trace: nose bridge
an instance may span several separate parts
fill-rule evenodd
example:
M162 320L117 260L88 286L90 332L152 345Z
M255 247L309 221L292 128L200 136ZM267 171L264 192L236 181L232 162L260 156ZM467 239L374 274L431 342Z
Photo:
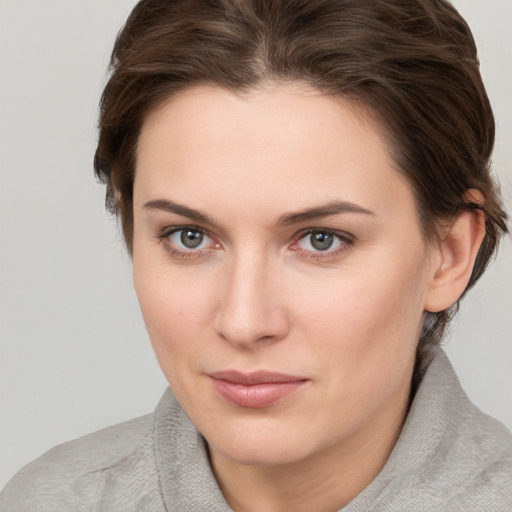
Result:
M287 326L284 309L280 303L280 295L277 291L279 284L275 282L276 276L268 256L249 247L233 256L221 293L219 308L217 312L216 327L219 334L230 343L238 345L250 345L255 342L265 340L270 341L282 338L286 334Z

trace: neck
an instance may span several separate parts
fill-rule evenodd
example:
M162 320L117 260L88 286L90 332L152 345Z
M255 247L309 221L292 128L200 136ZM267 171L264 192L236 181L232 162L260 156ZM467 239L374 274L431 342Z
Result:
M334 446L330 446L302 460L288 464L270 466L260 465L244 465L227 458L210 447L210 456L215 475L222 491L231 508L237 512L254 512L264 510L270 512L279 512L293 510L297 512L308 512L312 511L331 512L339 510L359 494L380 472L391 452L397 439L407 411L409 396L408 387L398 401L394 400L390 405L392 410L383 411L380 418L373 417L371 422L363 426L349 438Z

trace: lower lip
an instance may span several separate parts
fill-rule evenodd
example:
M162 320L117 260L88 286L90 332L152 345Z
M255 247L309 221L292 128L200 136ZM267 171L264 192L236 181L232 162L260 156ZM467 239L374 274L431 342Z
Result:
M276 403L298 390L307 382L305 380L279 383L281 382L264 383L251 385L240 384L212 378L213 387L218 394L227 401L237 406L256 409L267 407Z

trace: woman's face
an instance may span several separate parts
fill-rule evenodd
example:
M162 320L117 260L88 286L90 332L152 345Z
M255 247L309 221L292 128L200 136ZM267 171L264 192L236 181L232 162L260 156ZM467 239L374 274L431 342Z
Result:
M134 282L151 341L160 364L178 400L208 442L215 457L246 464L282 464L304 460L328 450L347 451L398 431L405 413L416 348L429 287L440 259L423 241L412 191L404 177L396 171L376 122L351 107L346 101L327 97L306 86L281 83L239 97L221 88L205 86L187 89L149 116L140 135L134 192Z

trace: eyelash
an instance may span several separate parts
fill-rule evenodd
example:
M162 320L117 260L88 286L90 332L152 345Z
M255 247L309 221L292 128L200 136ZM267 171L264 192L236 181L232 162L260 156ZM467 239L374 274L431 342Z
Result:
M355 241L353 236L347 233L325 228L310 228L294 235L294 242L290 245L290 249L297 252L302 251L305 258L320 260L332 259L342 254L351 249ZM170 237L174 234L187 230L199 233L204 236L214 240L206 231L196 226L185 225L165 229L155 237L164 243L166 249L172 256L176 256L182 259L196 259L202 257L210 248L194 250L196 249L181 250L177 249L170 241ZM301 241L315 233L320 233L334 237L340 242L340 246L334 249L319 250L315 251L303 250L293 246L297 246ZM220 247L219 242L214 242L216 247Z
M329 235L334 237L340 242L340 246L334 249L327 249L324 251L316 250L318 251L304 251L304 257L319 260L332 259L343 254L351 249L355 241L354 237L347 233L331 229L323 228L310 228L297 234L296 236L296 241L290 246L292 247L299 244L300 241L313 234L318 233ZM300 249L291 249L294 250L300 251Z
M170 241L170 238L173 234L188 230L199 233L204 236L214 240L206 231L196 226L185 225L183 226L177 226L170 228L164 229L157 237L160 241L164 243L165 248L172 256L176 256L182 259L194 259L199 258L204 255L205 249L201 249L195 250L196 249L181 250L176 248L174 244ZM220 247L220 244L216 243L216 246Z

